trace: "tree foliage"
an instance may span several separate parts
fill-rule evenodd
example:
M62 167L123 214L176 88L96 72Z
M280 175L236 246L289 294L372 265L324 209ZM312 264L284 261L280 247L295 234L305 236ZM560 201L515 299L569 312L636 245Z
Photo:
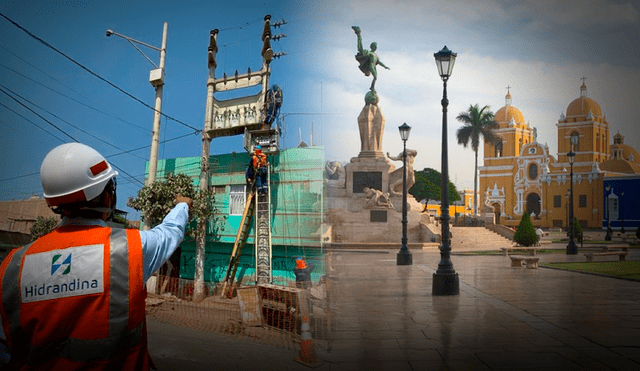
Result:
M530 246L534 245L537 241L538 237L535 230L530 218L529 214L525 212L522 217L514 235L514 240L519 244L523 246Z
M477 153L479 149L481 137L486 142L494 144L500 139L493 132L499 125L495 122L494 113L490 110L490 106L484 106L481 110L477 104L470 106L468 110L459 113L456 119L464 124L459 128L456 135L459 144L463 145L466 148L469 144L473 151Z
M55 217L48 217L46 218L42 216L38 216L31 228L30 231L32 241L53 231L58 224L59 220Z
M477 104L471 105L467 111L460 112L456 119L464 124L456 133L458 144L462 144L465 148L470 144L475 154L474 181L474 214L477 214L478 200L477 201L478 183L478 154L480 142L480 138L483 138L485 142L496 145L501 139L492 132L499 126L495 121L494 115L489 106L484 106L481 110Z
M441 200L441 181L442 177L440 172L430 168L425 168L420 171L415 171L415 184L407 191L419 202L423 200L427 203L431 200ZM449 202L459 201L460 197L454 184L449 181L448 183L449 197Z
M158 225L174 206L174 199L179 194L193 199L193 204L190 213L191 220L202 218L206 220L214 216L216 210L214 206L214 196L213 191L209 190L203 192L193 185L190 177L184 174L175 174L168 173L164 180L157 181L140 189L136 198L129 198L127 205L132 208L141 212L145 220L150 223L150 227ZM187 228L187 234L194 236L196 232L196 228Z

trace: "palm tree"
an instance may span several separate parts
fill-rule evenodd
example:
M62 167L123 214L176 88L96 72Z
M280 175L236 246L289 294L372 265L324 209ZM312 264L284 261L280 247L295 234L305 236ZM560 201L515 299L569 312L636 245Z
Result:
M494 119L494 113L490 111L490 106L485 106L480 110L477 104L469 107L468 111L460 112L456 119L464 124L457 132L457 136L458 144L462 144L466 148L470 144L475 153L474 186L474 215L477 215L477 199L478 177L477 173L478 169L478 151L481 137L487 142L494 144L500 139L493 132L498 126Z

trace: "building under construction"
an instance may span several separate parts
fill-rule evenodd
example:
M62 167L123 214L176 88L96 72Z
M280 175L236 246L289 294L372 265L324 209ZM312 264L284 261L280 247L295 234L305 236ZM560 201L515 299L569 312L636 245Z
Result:
M323 186L324 152L322 147L301 147L283 150L268 156L270 171L270 187L268 207L270 208L271 270L272 284L284 284L295 280L293 272L296 257L305 257L317 266L311 278L317 283L324 270L323 250L320 234L324 209ZM224 280L229 264L230 256L243 221L243 213L251 192L244 176L250 157L247 152L210 156L210 172L209 185L215 192L216 215L208 222L206 239L204 277L208 285L216 285ZM246 238L246 245L238 259L239 263L235 279L244 284L251 284L256 282L256 216L249 223L249 228ZM162 160L158 162L158 180L169 173L190 175L196 184L200 173L200 156ZM194 279L196 241L187 237L180 247L178 276L184 279ZM174 266L178 259L174 256Z

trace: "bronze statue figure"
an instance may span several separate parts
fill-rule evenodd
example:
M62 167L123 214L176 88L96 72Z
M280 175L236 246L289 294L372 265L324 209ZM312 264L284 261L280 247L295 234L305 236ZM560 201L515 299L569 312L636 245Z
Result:
M355 57L359 64L359 68L366 76L373 75L373 79L370 90L375 93L375 85L377 78L377 64L387 69L390 69L381 62L379 58L375 52L377 48L377 42L372 42L370 46L370 50L364 49L362 45L361 31L358 26L351 26L357 36L358 53Z

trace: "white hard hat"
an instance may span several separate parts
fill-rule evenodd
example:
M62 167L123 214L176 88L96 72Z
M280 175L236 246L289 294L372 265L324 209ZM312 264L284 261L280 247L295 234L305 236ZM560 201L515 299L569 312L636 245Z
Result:
M90 200L100 195L109 181L118 174L100 153L86 145L78 143L67 143L59 146L50 151L42 162L40 173L44 196L50 207Z

